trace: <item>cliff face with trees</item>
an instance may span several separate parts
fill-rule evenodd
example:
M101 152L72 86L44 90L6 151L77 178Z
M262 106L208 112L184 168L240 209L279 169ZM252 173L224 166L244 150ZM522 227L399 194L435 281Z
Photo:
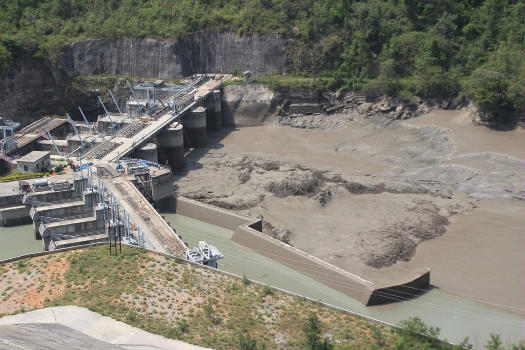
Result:
M248 36L240 36L232 32L196 32L182 39L166 39L162 40L127 38L108 38L85 40L78 41L65 46L59 60L60 64L68 71L83 75L109 74L139 77L156 77L164 79L169 79L204 72L222 73L241 72L249 70L257 74L264 74L270 72L281 73L285 72L285 64L286 58L285 49L287 41L281 35L271 34L256 34Z
M370 94L431 97L464 96L478 104L482 109L502 119L525 112L525 93L524 32L525 4L517 0L446 0L427 2L412 0L371 0L367 1L347 0L219 0L110 0L106 1L80 0L18 0L0 3L0 65L5 69L10 66L21 49L28 50L36 57L50 57L59 63L66 45L77 40L96 38L151 38L159 40L188 40L197 32L208 33L235 32L239 38L255 35L274 35L286 51L286 71L292 74L322 77L323 87L333 89L341 88L363 90ZM278 59L283 55L268 55L267 60Z

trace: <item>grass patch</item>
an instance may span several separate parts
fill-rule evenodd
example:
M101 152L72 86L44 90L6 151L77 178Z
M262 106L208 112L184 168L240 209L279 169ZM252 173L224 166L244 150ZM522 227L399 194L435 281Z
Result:
M24 180L38 178L44 177L48 175L48 173L33 173L21 174L15 169L8 174L1 177L0 178L0 182L7 182L11 181Z
M235 85L258 84L262 84L267 86L274 91L284 91L304 89L312 90L320 92L329 90L329 84L333 78L325 77L318 77L316 78L309 76L273 74L260 76L253 79L251 83L247 83L243 77L234 76L226 80L223 84L223 86Z
M426 328L417 320L409 321L406 333L380 324L376 324L352 315L326 308L301 298L294 298L269 287L265 287L252 283L246 278L240 279L217 273L176 259L154 254L141 249L124 246L120 256L110 255L107 245L99 245L64 253L57 253L42 259L48 265L58 262L67 254L68 268L61 279L57 274L52 276L51 284L67 286L61 295L46 295L45 306L74 305L83 307L153 333L199 345L219 349L302 349L323 344L327 346L333 344L333 349L368 349L395 348L400 344L414 348L441 349L454 349L449 345L427 339L436 333L434 328ZM12 274L22 274L37 266L32 259L26 259L0 268ZM15 282L7 282L3 280L0 289L23 296L26 290L18 290ZM32 283L42 292L48 290L36 279ZM21 312L20 307L14 304L12 309L2 311L6 313ZM428 330L422 337L413 332ZM305 333L307 321L312 325ZM327 333L330 337L329 342L325 341Z

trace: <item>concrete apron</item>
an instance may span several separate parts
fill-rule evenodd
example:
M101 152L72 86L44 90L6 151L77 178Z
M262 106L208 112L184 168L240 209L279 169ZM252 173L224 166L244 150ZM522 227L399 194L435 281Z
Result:
M165 338L131 326L127 324L77 306L61 306L59 307L52 307L15 315L4 317L0 319L0 325L7 325L31 323L40 323L61 324L71 328L95 339L108 343L121 346L126 349L152 349L152 348L169 350L173 349L192 350L204 350L208 349L184 342Z

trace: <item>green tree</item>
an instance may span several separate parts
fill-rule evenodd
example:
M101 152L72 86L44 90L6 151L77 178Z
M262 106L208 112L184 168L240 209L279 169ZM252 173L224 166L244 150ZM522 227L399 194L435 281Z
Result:
M184 39L197 31L232 31L242 35L265 33L277 33L291 39L286 46L287 72L295 75L314 76L318 88L346 88L384 93L436 97L461 95L475 102L486 111L498 116L525 114L525 2L516 0L429 1L407 0L250 0L243 1L233 0L210 1L206 0L110 0L106 1L84 0L16 0L0 2L0 70L18 62L17 45L34 58L58 58L64 44L80 39L105 37L172 38Z
M333 350L333 345L330 340L326 337L322 339L321 338L322 331L321 327L321 323L318 318L316 314L312 312L309 315L303 327L303 333L305 337L305 345L308 349L315 350Z
M485 347L488 350L501 350L503 349L502 346L501 336L496 334L490 334L490 338Z
M399 330L398 331L399 336L395 343L396 349L402 350L431 349L439 349L440 343L438 338L440 333L440 328L428 326L418 317L413 317L406 320L401 321Z

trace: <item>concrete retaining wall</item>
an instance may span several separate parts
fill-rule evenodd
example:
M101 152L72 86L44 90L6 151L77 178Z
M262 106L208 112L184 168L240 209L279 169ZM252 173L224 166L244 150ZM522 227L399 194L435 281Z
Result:
M234 230L233 241L242 245L314 279L315 280L358 300L367 306L381 304L404 299L415 294L413 288L425 289L429 287L430 271L425 268L411 274L407 274L406 278L395 284L379 286L356 275L352 274L300 250L261 233L262 229L262 221L258 219L253 219L216 207L182 197L178 197L172 200L172 208L176 213L232 230Z
M225 86L223 89L221 110L222 108L222 125L231 127L252 126L257 126L269 123L273 123L274 119L274 112L272 106L272 102L275 95L270 89L263 85L259 84L251 84L247 85L235 85Z
M26 207L24 204L19 206L4 208L0 209L0 226L12 226L24 224L28 224L32 222L30 215L29 216L30 207Z
M235 231L232 240L282 264L310 277L315 280L358 300L363 304L367 305L373 289L371 284L352 276L337 268L321 261L305 253L284 244L253 229L246 225L241 225Z
M0 196L0 208L5 208L12 207L18 205L22 205L22 200L23 196L19 193L18 188L18 184L14 185L11 185L14 191L16 190L16 194L12 195L6 195ZM14 184L16 182L10 182L10 184Z
M248 218L226 210L183 197L178 197L176 198L171 198L167 208L174 211L179 214L216 225L230 230L235 231L239 225L251 224L254 221L262 221Z

